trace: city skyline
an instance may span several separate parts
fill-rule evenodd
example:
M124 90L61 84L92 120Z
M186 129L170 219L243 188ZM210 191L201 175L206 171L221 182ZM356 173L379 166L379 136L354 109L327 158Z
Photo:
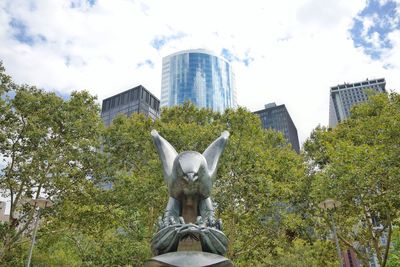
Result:
M26 83L57 92L65 97L73 90L87 89L101 100L141 84L160 99L161 83L162 57L178 51L187 49L206 48L230 60L235 73L238 98L238 104L254 111L261 109L265 103L274 102L286 104L298 130L300 142L304 141L318 124L327 126L329 117L329 88L337 84L350 83L367 79L385 78L387 91L400 89L400 26L399 1L281 1L277 3L266 3L262 1L224 1L199 3L194 1L128 1L124 0L106 1L99 0L81 1L29 1L16 0L0 2L0 57L9 74L19 83Z

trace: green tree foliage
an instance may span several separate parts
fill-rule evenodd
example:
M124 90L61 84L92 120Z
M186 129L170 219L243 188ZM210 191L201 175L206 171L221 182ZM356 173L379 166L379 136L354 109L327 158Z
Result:
M156 230L154 226L159 216L163 213L168 197L167 189L163 180L160 162L150 135L151 129L156 129L180 152L186 150L204 151L211 142L225 129L231 132L230 140L222 159L213 191L213 195L217 208L217 216L223 219L225 232L231 240L227 256L239 266L261 265L276 266L283 262L282 257L290 257L292 266L313 266L330 265L336 262L331 242L317 241L310 227L310 218L306 217L305 208L308 204L305 198L308 193L307 179L301 157L293 151L280 133L262 130L258 117L243 109L235 111L229 110L222 114L196 108L191 104L184 105L163 110L162 120L153 121L137 113L129 118L122 115L116 118L111 126L104 130L102 137L102 167L94 179L99 186L90 190L86 189L85 194L78 199L74 196L64 199L50 225L40 231L40 237L43 241L39 245L32 261L39 265L100 266L141 266L145 260L151 258L150 241ZM50 253L59 257L44 257Z
M100 121L98 108L93 97L84 92L72 94L70 100L64 100L53 94L28 86L18 86L1 70L1 92L0 105L1 111L0 152L6 160L1 176L0 184L6 195L12 199L12 215L21 210L25 217L24 222L14 215L10 225L1 225L0 232L3 241L1 255L3 263L13 266L22 264L26 258L30 236L30 226L34 213L30 205L22 205L24 199L42 195L55 201L56 205L44 213L32 260L34 266L141 266L145 260L151 257L150 240L156 230L154 226L159 216L163 213L169 195L162 176L161 165L150 135L151 129L156 129L180 152L187 150L204 151L225 129L232 133L222 158L213 190L214 201L217 205L217 216L223 219L225 232L231 241L227 256L238 266L331 266L337 264L332 242L316 240L316 232L312 229L315 223L308 210L312 182L301 156L294 152L280 133L262 128L258 117L242 108L219 113L197 108L189 103L163 110L161 119L153 121L138 113L130 117L118 116L109 128L103 128Z
M328 242L320 240L317 240L311 244L306 242L301 239L295 239L290 245L282 248L277 249L277 254L275 258L269 263L265 266L296 267L323 266L337 266L336 258L337 256L331 251L335 251L334 244L333 242Z
M350 118L333 129L317 128L305 144L305 151L313 173L313 196L315 204L329 197L339 200L342 205L335 213L339 236L342 246L354 250L361 261L366 265L375 253L380 266L386 266L394 223L400 214L400 197L399 193L400 183L400 130L400 96L394 92L388 95L384 94L370 95L370 100L352 109ZM381 239L387 237L386 245L382 243Z
M111 126L105 130L103 150L107 158L107 174L103 176L112 183L112 188L106 192L108 202L118 207L124 215L120 217L122 223L119 230L125 233L136 233L130 244L130 253L125 254L127 260L121 262L134 262L138 264L151 257L149 246L150 240L155 231L154 225L158 217L163 213L168 197L167 189L162 178L161 164L150 136L151 129L156 129L180 152L187 150L204 151L211 142L224 130L228 130L231 134L228 145L221 160L216 182L213 189L213 197L218 206L216 215L223 219L225 231L230 239L230 246L227 256L239 266L273 264L288 249L294 254L300 246L291 243L296 239L298 243L306 242L309 247L328 257L320 257L317 265L326 265L335 260L330 257L330 253L313 246L314 241L304 210L307 203L304 199L307 193L305 170L301 157L292 150L281 135L273 131L262 130L258 117L240 107L237 111L229 110L222 114L203 109L198 109L189 102L181 106L164 109L160 120L152 121L141 115L135 115L129 118L122 116L116 118ZM301 258L298 266L307 266ZM135 252L134 247L142 248ZM132 226L137 231L130 231ZM129 248L121 246L121 250Z
M393 267L400 266L400 228L396 227L398 228L394 228L393 232L392 241L392 246L390 250L388 262L388 267Z
M3 67L0 63L0 153L2 160L0 175L0 186L2 196L10 199L11 204L10 213L10 222L4 226L1 237L0 254L0 262L11 262L17 259L12 251L17 251L23 235L28 235L32 229L32 222L35 214L34 209L28 202L31 198L44 197L60 203L65 197L75 194L78 198L79 192L83 192L85 188L91 185L90 178L96 168L97 154L96 148L99 144L99 135L101 127L101 122L98 116L99 109L94 97L85 92L73 92L69 100L64 100L53 93L47 92L28 85L16 85L9 76L5 75Z

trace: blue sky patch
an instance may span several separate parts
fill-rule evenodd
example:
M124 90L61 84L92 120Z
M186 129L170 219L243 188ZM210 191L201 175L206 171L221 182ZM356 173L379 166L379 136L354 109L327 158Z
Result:
M95 5L96 1L97 0L89 0L87 1L91 7Z
M229 50L225 48L224 47L221 51L221 56L225 58L226 59L231 62L236 61L240 61L240 59L236 56Z
M386 69L394 69L395 68L393 64L387 63L383 65L383 68Z
M231 62L235 62L234 61L243 63L246 67L247 66L253 61L254 61L254 58L250 57L248 54L248 52L245 53L244 57L241 58L232 53L231 51L225 48L224 47L221 51L220 55L226 59Z
M400 29L400 20L399 16L396 12L397 3L391 0L388 1L381 5L378 0L371 0L367 2L366 7L354 18L352 27L349 31L351 35L355 47L361 47L365 53L375 60L379 60L385 50L393 48L393 45L389 39L388 36L392 31Z
M60 90L49 90L50 92L54 92L57 96L61 97L63 100L68 101L71 99L71 94L67 92Z
M21 20L15 19L17 18L12 18L9 24L13 30L13 37L18 41L21 43L28 44L26 45L32 46L37 43L40 42L45 42L46 38L42 35L38 34L39 35L35 35L29 34L27 25Z
M165 45L169 42L175 40L181 39L187 36L188 35L182 32L178 32L178 33L172 35L166 36L165 35L159 36L155 38L151 41L151 46L156 49L159 50Z
M85 6L84 4L86 3L90 6L88 7L93 7L95 5L97 0L72 0L70 3L70 8L82 8L80 7Z
M139 68L143 66L149 66L150 68L154 68L154 62L152 60L148 59L147 59L143 62L141 62L136 65L137 68Z

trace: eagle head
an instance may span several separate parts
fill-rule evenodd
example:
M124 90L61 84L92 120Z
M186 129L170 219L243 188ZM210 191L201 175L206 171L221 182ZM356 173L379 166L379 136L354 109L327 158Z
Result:
M197 152L193 151L186 151L179 154L176 158L174 164L175 169L177 176L182 178L188 182L191 183L195 182L199 177L203 177L207 174L206 169L207 171L207 163L205 157L201 154Z

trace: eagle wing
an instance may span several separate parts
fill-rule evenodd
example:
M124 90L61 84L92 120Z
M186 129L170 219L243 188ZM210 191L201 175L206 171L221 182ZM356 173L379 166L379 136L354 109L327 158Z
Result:
M175 159L178 155L178 154L172 145L166 140L161 136L160 136L156 130L152 130L151 133L155 145L158 151L159 156L163 166L163 170L164 178L165 181L168 185L168 182L172 180L173 176L173 164Z
M211 144L208 147L203 153L204 158L205 157L208 167L208 171L211 178L214 179L217 169L217 165L220 157L226 145L227 141L229 137L229 133L228 131L224 131L219 138L218 138Z

